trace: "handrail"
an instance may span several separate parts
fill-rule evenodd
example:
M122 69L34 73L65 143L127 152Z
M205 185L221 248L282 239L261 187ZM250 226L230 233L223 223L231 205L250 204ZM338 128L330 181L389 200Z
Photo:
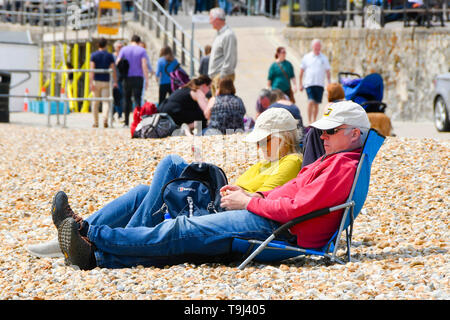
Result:
M114 101L113 94L113 69L65 69L63 70L50 68L42 70L36 69L1 69L0 72L15 73L26 73L30 74L31 72L40 73L40 72L49 73L65 74L79 72L83 72L88 73L92 72L97 73L107 73L110 75L109 86L109 97L89 97L71 98L63 96L57 96L47 95L40 96L24 94L26 95L14 94L0 94L0 98L6 97L9 98L13 97L14 98L42 99L44 101L78 102L85 101L108 101L110 105L109 111L110 125L112 128L113 101ZM65 105L63 116L63 127L66 128L66 107ZM59 125L59 110L57 107L56 111L57 125ZM50 112L47 113L47 125L50 126ZM66 80L65 88L68 88L69 79L66 76ZM29 77L27 80L21 82L29 81Z
M349 19L350 15L362 15L362 27L365 28L364 14L365 16L365 9L369 6L373 6L379 8L380 12L380 26L384 28L385 22L385 16L389 14L402 14L402 18L398 20L404 23L404 27L409 26L409 14L423 14L425 18L424 22L428 28L431 27L431 15L439 15L440 17L441 27L445 26L444 21L449 21L448 15L447 1L443 1L441 8L431 7L429 0L424 0L424 7L420 8L407 8L406 5L407 1L403 0L403 8L392 7L384 2L384 5L371 5L367 3L367 0L363 0L361 7L348 8L344 9L343 4L348 0L336 0L337 6L336 10L328 10L325 0L317 0L317 2L322 1L323 5L323 10L309 11L304 9L298 8L294 11L294 2L298 4L299 0L288 0L289 14L289 26L297 26L294 22L294 17L299 17L304 18L310 16L322 16L322 27L327 27L326 17L331 17L342 20L342 28L344 28L347 20Z
M169 39L172 43L172 49L176 57L177 54L177 49L179 48L181 57L180 58L180 64L186 66L187 56L191 66L191 77L194 73L194 71L199 69L194 67L200 65L200 59L204 54L204 48L188 33L184 29L156 0L136 0L134 3L136 15L140 16L140 24L145 26L145 20L147 20L150 29L153 29L153 25L155 25L156 36L160 39L160 33L162 32L164 36L164 45L168 45ZM164 25L161 20L161 16L165 17ZM181 39L177 38L177 31L180 33ZM186 42L187 40L190 44L189 50ZM171 27L168 26L170 21Z

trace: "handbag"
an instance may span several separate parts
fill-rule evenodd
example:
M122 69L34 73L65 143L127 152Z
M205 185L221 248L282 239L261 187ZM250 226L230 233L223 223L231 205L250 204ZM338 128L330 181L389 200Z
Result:
M291 87L290 82L290 80L287 74L278 61L277 63L283 74L288 81L289 85L289 98L292 103L295 103L295 99L294 94Z
M177 126L171 117L166 113L155 113L142 119L137 126L133 134L133 138L164 138L170 136L177 127Z

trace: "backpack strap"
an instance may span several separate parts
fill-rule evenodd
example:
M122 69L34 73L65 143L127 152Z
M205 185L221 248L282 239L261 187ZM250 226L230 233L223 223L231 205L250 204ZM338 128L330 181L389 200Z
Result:
M169 76L170 76L170 74L167 70L168 66L171 65L174 60L171 61L167 63L166 64L164 68L165 73ZM181 63L177 63L177 65L175 67L173 71L174 71L179 68L180 64Z

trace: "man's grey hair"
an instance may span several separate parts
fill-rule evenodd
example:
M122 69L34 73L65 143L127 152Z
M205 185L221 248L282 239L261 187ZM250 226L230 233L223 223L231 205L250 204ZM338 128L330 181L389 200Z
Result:
M261 99L265 97L269 98L270 101L272 94L271 90L266 89L262 89L259 93L258 98Z
M120 46L123 46L124 45L123 41L119 40L115 41L113 45L114 49L116 49Z
M321 45L321 40L317 38L316 38L312 40L311 43L311 47L313 47L315 43L320 43Z
M360 146L362 147L364 145L366 138L367 140L368 133L370 129L369 128L359 127L350 127L347 129L354 128L355 128L359 130L360 132ZM350 130L348 133L343 133L346 134L350 134Z
M361 148L364 144L366 139L367 139L369 130L371 129L368 128L357 128L359 129L361 133L360 138Z
M210 14L213 18L217 18L221 20L225 21L226 17L225 11L221 8L217 7L210 10Z

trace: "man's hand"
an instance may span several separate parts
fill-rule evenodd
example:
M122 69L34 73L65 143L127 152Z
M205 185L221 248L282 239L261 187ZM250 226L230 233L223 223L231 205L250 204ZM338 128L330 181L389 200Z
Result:
M221 197L221 207L225 208L228 210L239 210L246 209L247 206L251 199L251 196L248 195L248 193L238 187L237 186L238 190L233 191L227 190L227 194ZM221 190L222 191L223 187Z
M232 192L236 191L240 191L241 190L245 192L241 187L234 185L225 185L220 189L220 193L222 197L227 195L231 193Z

